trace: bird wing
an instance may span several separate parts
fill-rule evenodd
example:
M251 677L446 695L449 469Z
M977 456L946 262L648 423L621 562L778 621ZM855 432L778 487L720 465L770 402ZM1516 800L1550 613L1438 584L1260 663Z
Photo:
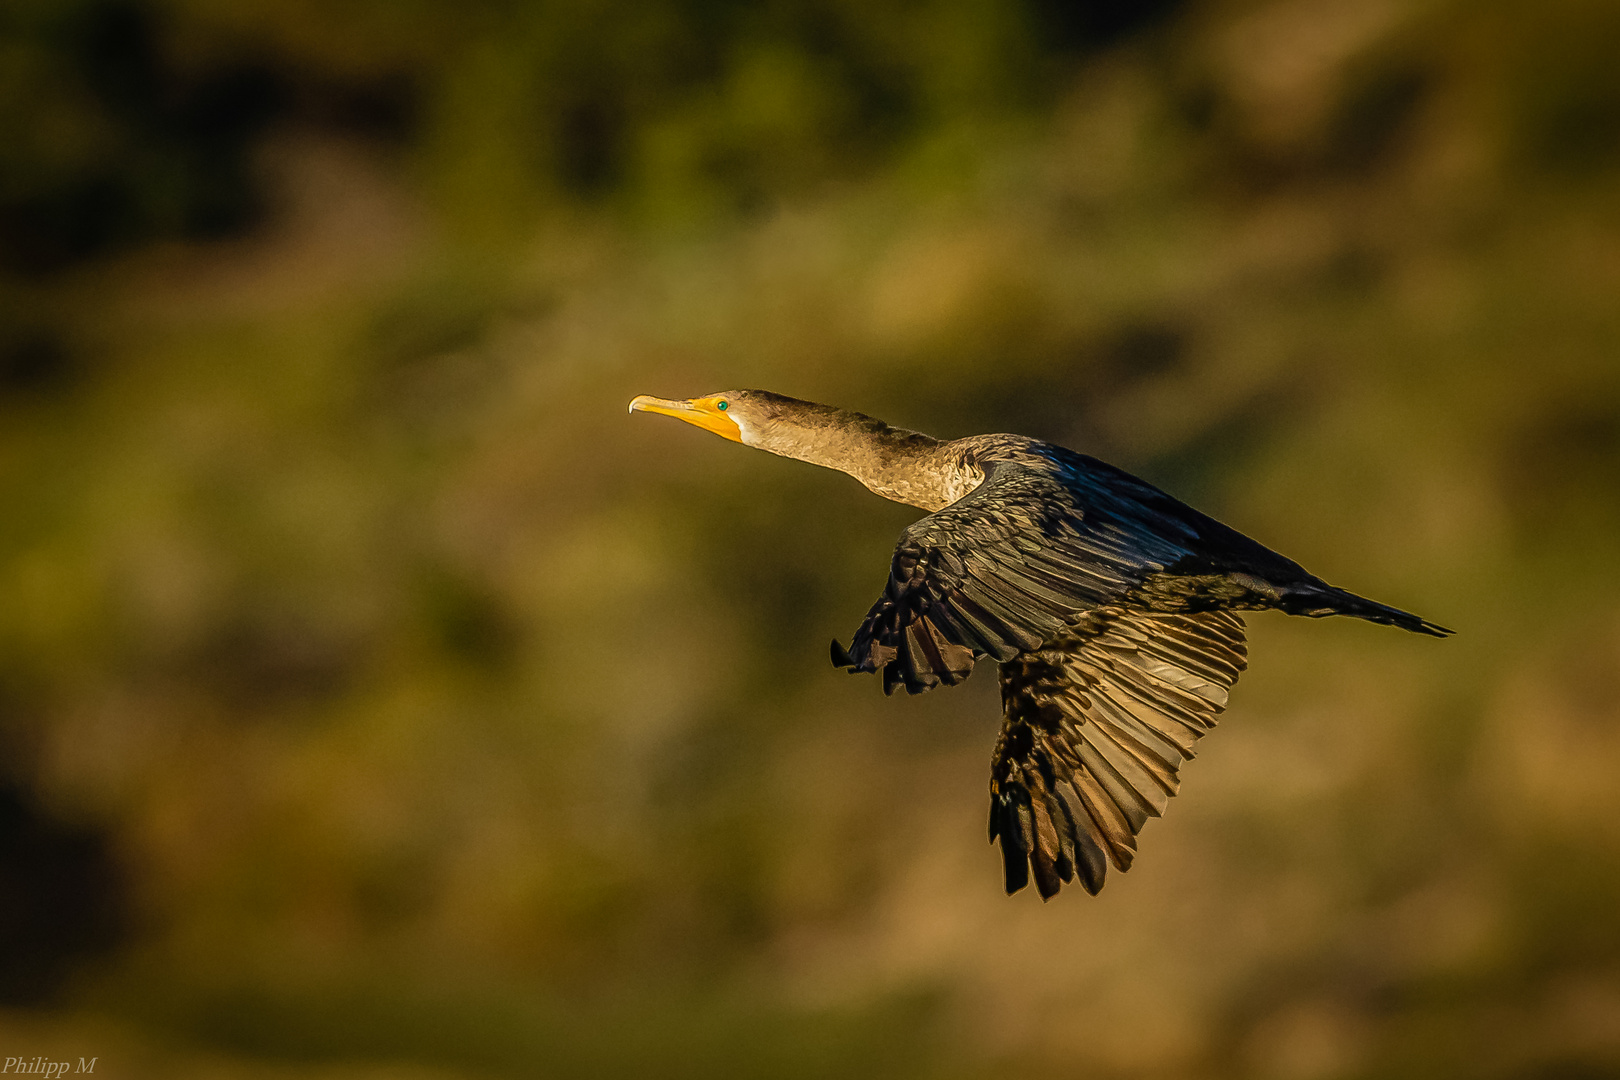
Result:
M848 652L833 642L833 663L859 671L883 671L886 694L903 684L911 694L964 680L978 657L988 655L1003 663L1052 639L1083 613L1123 601L1150 576L1194 554L1199 534L1177 503L1142 482L1113 471L1082 474L1055 464L1047 469L1020 463L999 463L971 494L907 527L896 546L887 587L855 635Z
M1004 722L992 760L990 840L1000 840L1008 894L1026 886L1032 873L1043 900L1075 877L1093 896L1102 888L1109 860L1122 872L1130 868L1137 835L1149 817L1158 817L1179 787L1178 769L1226 705L1228 692L1246 666L1244 623L1232 612L1165 614L1109 609L1091 614L1050 644L1001 664Z

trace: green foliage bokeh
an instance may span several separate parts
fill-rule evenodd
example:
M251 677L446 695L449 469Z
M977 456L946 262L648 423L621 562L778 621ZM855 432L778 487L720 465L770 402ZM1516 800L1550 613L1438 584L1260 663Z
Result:
M1620 1066L1620 569L1620 78L1609 4L1153 3L577 3L29 2L0 11L0 1012L1 1054L102 1055L113 1076L501 1075L1530 1077L1612 1075ZM847 636L882 585L892 539L914 515L841 478L623 410L634 393L682 396L748 385L844 405L946 437L1005 429L1051 439L1124 465L1341 584L1460 630L1442 643L1348 622L1251 617L1252 665L1167 815L1101 897L1005 898L983 830L985 770L999 709L993 679L904 701L827 668L826 639Z

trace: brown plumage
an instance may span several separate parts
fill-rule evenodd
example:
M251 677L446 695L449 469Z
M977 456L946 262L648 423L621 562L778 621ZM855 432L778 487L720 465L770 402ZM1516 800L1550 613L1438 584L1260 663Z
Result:
M1413 615L1333 587L1286 558L1111 465L1054 445L1015 435L985 435L944 442L852 412L752 389L677 401L638 396L630 409L670 414L745 445L844 471L878 494L932 512L903 531L892 558L888 584L846 649L833 641L833 662L854 672L881 672L885 693L904 686L910 694L963 681L982 656L999 662L1004 718L992 761L990 837L1000 842L1009 894L1033 880L1044 899L1075 878L1091 894L1101 890L1108 865L1128 870L1142 825L1163 812L1197 740L1213 726L1247 660L1241 610L1276 610L1313 617L1342 614L1442 638L1452 632Z

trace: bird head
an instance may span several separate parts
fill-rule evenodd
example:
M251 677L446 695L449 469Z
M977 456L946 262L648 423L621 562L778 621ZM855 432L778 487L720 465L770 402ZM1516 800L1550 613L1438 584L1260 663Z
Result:
M934 456L941 442L920 433L891 427L878 419L856 412L757 389L724 392L685 400L638 396L629 403L630 412L645 411L667 414L739 443L773 454L845 472L881 496L937 511L961 495L959 491L946 498Z
M689 399L666 399L644 395L634 398L629 405L630 412L645 411L672 416L736 442L748 444L750 427L757 428L760 419L752 399L759 392L749 391L730 391Z
M838 469L864 477L863 461L884 459L883 446L897 439L934 445L936 441L912 432L902 432L863 414L756 389L730 391L684 400L639 396L629 403L630 412L645 411L670 415L738 443L778 455Z

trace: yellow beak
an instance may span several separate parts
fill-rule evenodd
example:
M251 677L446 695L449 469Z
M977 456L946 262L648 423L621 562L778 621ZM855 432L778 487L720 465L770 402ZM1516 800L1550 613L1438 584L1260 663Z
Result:
M645 411L669 415L719 435L732 441L742 442L742 435L738 425L719 407L725 399L713 397L682 400L666 399L643 395L635 398L630 402L629 411Z

